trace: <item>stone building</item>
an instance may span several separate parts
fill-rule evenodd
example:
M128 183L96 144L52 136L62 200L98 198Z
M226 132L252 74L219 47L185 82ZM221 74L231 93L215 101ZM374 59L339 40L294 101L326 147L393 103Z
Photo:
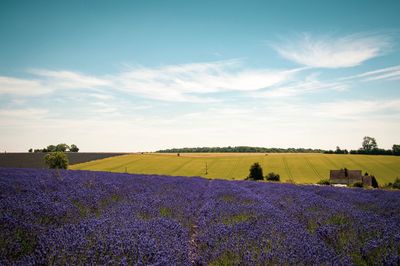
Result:
M330 170L330 180L331 184L341 184L350 185L356 182L362 182L364 186L371 186L372 184L372 178L367 173L364 177L362 174L362 170L349 170L345 168L344 169L336 170Z

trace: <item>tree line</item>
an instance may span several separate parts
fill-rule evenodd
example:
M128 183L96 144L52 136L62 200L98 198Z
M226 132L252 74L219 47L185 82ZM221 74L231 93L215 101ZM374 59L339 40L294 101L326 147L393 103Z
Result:
M321 153L326 151L321 149L301 148L273 148L259 147L241 146L237 146L233 147L230 146L226 147L209 147L177 148L167 149L156 151L159 153Z
M391 149L386 150L384 149L378 148L378 145L376 139L372 137L366 136L363 139L362 143L362 147L357 150L351 150L349 151L346 149L341 150L339 146L337 146L335 151L332 150L324 151L324 153L329 154L357 154L378 155L394 155L399 156L400 154L400 145L398 144L394 144Z
M362 147L357 150L353 150L341 149L338 145L335 150L325 150L321 149L301 148L278 148L256 147L247 146L209 147L191 147L166 149L156 151L159 153L314 153L337 154L358 154L381 155L400 155L400 144L394 144L391 149L386 150L384 149L378 148L378 146L375 138L367 136L364 136L362 143Z
M74 144L68 145L64 143L59 143L61 144L53 145L49 145L45 148L41 149L33 149L31 148L28 150L30 153L35 152L33 153L44 152L68 152L66 151L73 152L78 152L79 150L79 148Z

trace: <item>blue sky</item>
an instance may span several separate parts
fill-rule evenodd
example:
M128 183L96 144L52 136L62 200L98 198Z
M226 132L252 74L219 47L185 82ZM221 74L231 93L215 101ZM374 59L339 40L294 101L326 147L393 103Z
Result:
M359 148L364 135L376 137L380 147L389 148L400 141L398 132L400 128L400 34L400 1L0 1L0 151L26 151L29 147L37 148L60 142L75 143L84 151L147 151L175 147L244 145L274 147L305 147L333 149L337 146L350 149Z

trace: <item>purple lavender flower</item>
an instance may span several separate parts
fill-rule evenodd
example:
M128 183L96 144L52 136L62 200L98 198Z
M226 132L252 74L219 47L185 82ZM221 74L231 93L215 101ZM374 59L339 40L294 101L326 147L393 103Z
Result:
M37 169L0 169L0 265L71 264L168 265L222 265L289 264L332 265L367 264L396 265L400 264L400 193L377 190L367 190L265 183L260 182L209 180L196 177L183 177L121 174L102 172L41 170Z

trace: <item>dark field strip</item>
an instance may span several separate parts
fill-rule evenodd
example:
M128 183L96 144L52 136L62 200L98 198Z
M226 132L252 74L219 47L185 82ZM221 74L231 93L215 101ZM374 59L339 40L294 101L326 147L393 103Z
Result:
M19 168L47 168L44 162L44 156L48 153L0 153L0 167ZM83 153L79 152L77 153L66 153L68 157L70 164L75 164L88 162L90 161L102 159L115 156L127 154L125 153Z
M324 179L323 178L312 164L309 160L309 159L305 157L305 159L307 163L307 164L320 179Z
M244 181L211 180L195 177L164 176L82 171L60 171L40 169L22 169L0 168L0 265L72 265L235 265L400 265L400 192L392 191L355 189Z

